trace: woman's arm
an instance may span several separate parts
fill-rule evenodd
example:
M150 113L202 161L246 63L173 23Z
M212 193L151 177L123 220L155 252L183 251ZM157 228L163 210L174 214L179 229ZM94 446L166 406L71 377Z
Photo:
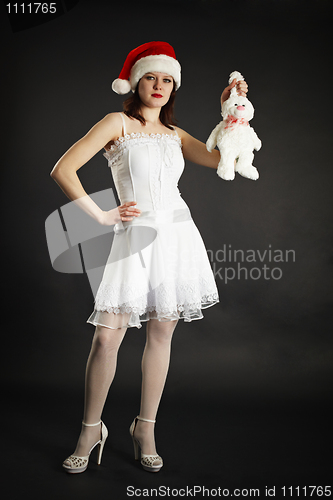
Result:
M92 127L86 135L77 142L61 157L52 170L50 174L70 200L74 201L82 209L101 224L111 225L122 220L129 220L125 215L138 215L140 211L131 206L136 204L136 202L129 202L115 209L105 212L99 208L97 204L87 195L77 175L77 171L85 164L110 141L119 137L122 133L122 121L119 113L110 113Z
M181 138L182 144L183 155L185 159L200 165L217 169L220 158L220 152L216 149L214 149L210 152L207 151L206 145L202 142L196 139L186 132L178 127L173 127L176 129L179 136Z
M50 174L52 178L56 181L69 199L74 200L87 195L76 173L81 167L85 164L111 140L121 135L121 117L114 113L110 113L90 129L88 133L71 147L59 160L55 165Z

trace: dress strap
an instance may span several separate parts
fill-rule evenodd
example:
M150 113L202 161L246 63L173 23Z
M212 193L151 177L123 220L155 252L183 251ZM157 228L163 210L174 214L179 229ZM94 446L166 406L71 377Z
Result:
M176 127L171 126L175 133L178 138L179 136L176 129L174 128Z
M125 136L127 132L126 131L126 126L124 117L122 112L119 112L120 115L122 119L123 125L123 135Z

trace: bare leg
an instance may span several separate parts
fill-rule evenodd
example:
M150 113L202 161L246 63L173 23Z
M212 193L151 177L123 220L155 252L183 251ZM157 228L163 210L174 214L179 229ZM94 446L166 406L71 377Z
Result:
M126 328L113 329L97 326L95 332L90 353L88 358L86 370L84 411L83 422L90 424L98 422L101 418L102 412L109 389L114 377L116 369L118 350L126 332ZM82 426L81 432L74 455L80 456L84 456L88 455L90 448L100 439L101 431L101 426L91 427Z
M147 338L142 360L142 385L140 415L143 418L155 421L158 408L164 387L169 366L171 347L171 342L174 330L177 324L178 320L165 322L161 322L156 319L150 319L147 324ZM147 454L156 454L155 440L154 435L154 424L142 421L137 421L135 432L135 437L140 443L142 453Z

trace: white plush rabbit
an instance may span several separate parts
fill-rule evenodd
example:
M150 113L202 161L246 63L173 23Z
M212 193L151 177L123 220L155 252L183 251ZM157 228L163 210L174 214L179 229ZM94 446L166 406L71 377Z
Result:
M236 88L232 87L230 97L222 104L222 114L223 120L215 128L210 135L206 143L207 150L211 152L213 148L217 145L220 151L221 157L217 170L218 175L225 180L233 180L235 176L235 171L243 176L254 180L258 179L259 175L258 171L252 164L254 156L253 149L258 151L261 147L261 142L253 128L248 124L254 115L254 108L251 102L245 97L237 95ZM237 81L244 80L243 76L236 71L230 74L229 85L236 77ZM237 162L235 167L235 159L238 158Z

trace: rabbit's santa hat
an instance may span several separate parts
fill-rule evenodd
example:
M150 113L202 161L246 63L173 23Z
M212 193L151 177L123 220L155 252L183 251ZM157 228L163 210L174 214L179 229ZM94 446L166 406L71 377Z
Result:
M174 49L168 42L147 42L134 49L128 54L123 67L117 79L112 82L112 90L121 95L127 94L131 89L133 93L139 81L146 73L153 72L158 72L165 73L173 77L176 91L180 87L181 81L181 67L179 62L177 61Z

